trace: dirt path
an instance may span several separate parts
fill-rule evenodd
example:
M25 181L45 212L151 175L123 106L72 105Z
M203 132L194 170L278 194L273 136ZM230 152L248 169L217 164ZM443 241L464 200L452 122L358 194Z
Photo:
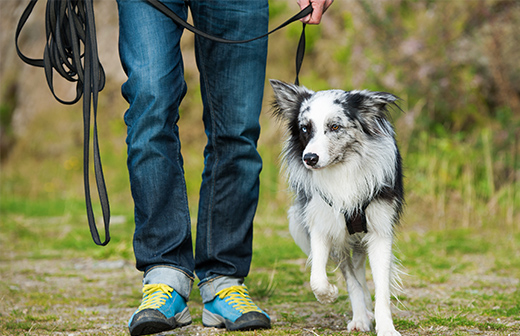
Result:
M141 275L130 262L122 260L105 261L62 259L58 260L20 260L0 262L0 272L2 276L0 291L0 318L4 323L0 327L0 334L15 335L127 335L126 322L140 301L140 289ZM483 274L455 275L446 283L425 286L406 278L406 296L425 303L395 311L395 319L413 324L435 311L443 304L472 305L472 298L458 295L453 300L452 293L463 291L470 287L477 291L488 291L491 296L498 288L505 296L519 287L518 279L488 275L484 270ZM267 302L261 302L274 321L273 330L245 333L253 335L283 335L287 334L310 335L347 335L346 324L351 316L336 313L332 307L312 302L271 305ZM477 328L465 327L452 328L445 326L422 328L418 326L403 331L403 335L520 335L510 330L520 330L520 319L513 318L497 321L509 326L507 333L499 331L482 331ZM192 325L167 334L184 335L210 335L225 334L223 330L203 328L200 321L202 306L199 298L195 297L189 304L194 321ZM472 317L477 321L496 323L491 317ZM348 305L348 302L338 302L339 305Z

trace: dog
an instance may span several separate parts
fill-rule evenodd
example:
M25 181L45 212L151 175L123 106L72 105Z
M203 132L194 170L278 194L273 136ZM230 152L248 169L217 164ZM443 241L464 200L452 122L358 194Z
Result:
M286 136L281 157L290 187L295 195L294 202L288 211L289 227L292 236L299 247L308 255L311 270L310 287L320 303L333 303L338 295L338 288L327 280L326 266L329 258L336 262L346 280L354 318L347 324L348 331L371 331L374 317L377 336L395 336L401 334L395 330L391 314L391 289L400 285L397 263L392 251L394 235L394 227L398 224L404 204L403 176L401 158L396 142L393 127L389 121L388 107L397 107L398 97L386 92L328 90L315 92L303 87L285 83L277 80L269 80L274 92L273 114L286 125ZM371 266L375 288L375 309L373 314L371 296L367 286L365 270L367 255Z

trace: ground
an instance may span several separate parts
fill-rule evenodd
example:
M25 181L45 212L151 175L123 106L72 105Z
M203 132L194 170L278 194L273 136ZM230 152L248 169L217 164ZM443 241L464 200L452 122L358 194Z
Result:
M131 262L123 260L64 259L51 260L14 259L0 262L0 270L2 275L0 317L5 323L0 330L17 335L127 335L127 321L139 303L141 274L135 270ZM454 274L445 282L428 284L412 275L404 276L404 292L399 296L403 302L394 311L394 318L403 335L520 335L520 321L517 316L502 317L478 316L478 310L473 309L483 297L492 297L497 293L512 295L519 289L519 279L491 274L492 262L476 257L467 257L462 262L480 265L474 272ZM269 300L256 300L272 317L274 328L270 330L245 333L251 335L347 335L346 325L350 317L348 298L344 292L336 304L323 306L317 302L281 302L272 304ZM169 333L175 335L204 335L227 334L222 330L202 327L200 318L202 307L199 297L195 297L188 303L194 321L192 325ZM470 307L462 316L447 317L445 313L451 307ZM436 324L430 321L437 315L441 322ZM309 292L308 283L300 290ZM460 319L471 320L471 323L460 323ZM505 308L497 306L490 309L500 310ZM489 331L482 327L487 324Z

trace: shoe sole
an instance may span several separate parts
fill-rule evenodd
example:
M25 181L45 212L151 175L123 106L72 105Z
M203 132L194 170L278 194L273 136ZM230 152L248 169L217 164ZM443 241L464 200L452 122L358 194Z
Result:
M150 310L151 315L141 317L134 323L129 327L129 331L131 336L137 336L153 334L171 330L188 325L192 323L188 308L186 307L183 311L177 314L173 318L166 319L163 314L157 311Z
M262 313L256 312L250 312L245 314L240 317L234 322L227 319L220 315L213 313L206 309L203 310L202 322L205 327L225 328L229 331L242 331L262 329L267 329L271 328L270 319Z

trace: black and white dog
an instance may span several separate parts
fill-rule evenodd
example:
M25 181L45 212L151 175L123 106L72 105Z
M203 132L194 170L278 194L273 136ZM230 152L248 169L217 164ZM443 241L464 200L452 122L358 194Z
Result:
M375 316L377 336L392 336L401 335L394 328L391 313L390 289L399 282L392 250L395 226L398 222L404 204L401 159L394 136L394 131L387 117L387 106L396 105L397 97L385 92L328 90L315 92L302 87L275 80L270 80L275 94L274 114L286 123L287 135L282 156L290 187L295 192L295 200L288 213L290 231L295 241L308 256L311 266L310 285L318 301L322 303L331 303L338 297L338 289L328 281L326 267L329 257L337 263L346 280L353 312L353 319L348 325L348 331L370 331ZM367 286L365 273L367 253L370 262L375 286L375 311L373 315L371 296Z

